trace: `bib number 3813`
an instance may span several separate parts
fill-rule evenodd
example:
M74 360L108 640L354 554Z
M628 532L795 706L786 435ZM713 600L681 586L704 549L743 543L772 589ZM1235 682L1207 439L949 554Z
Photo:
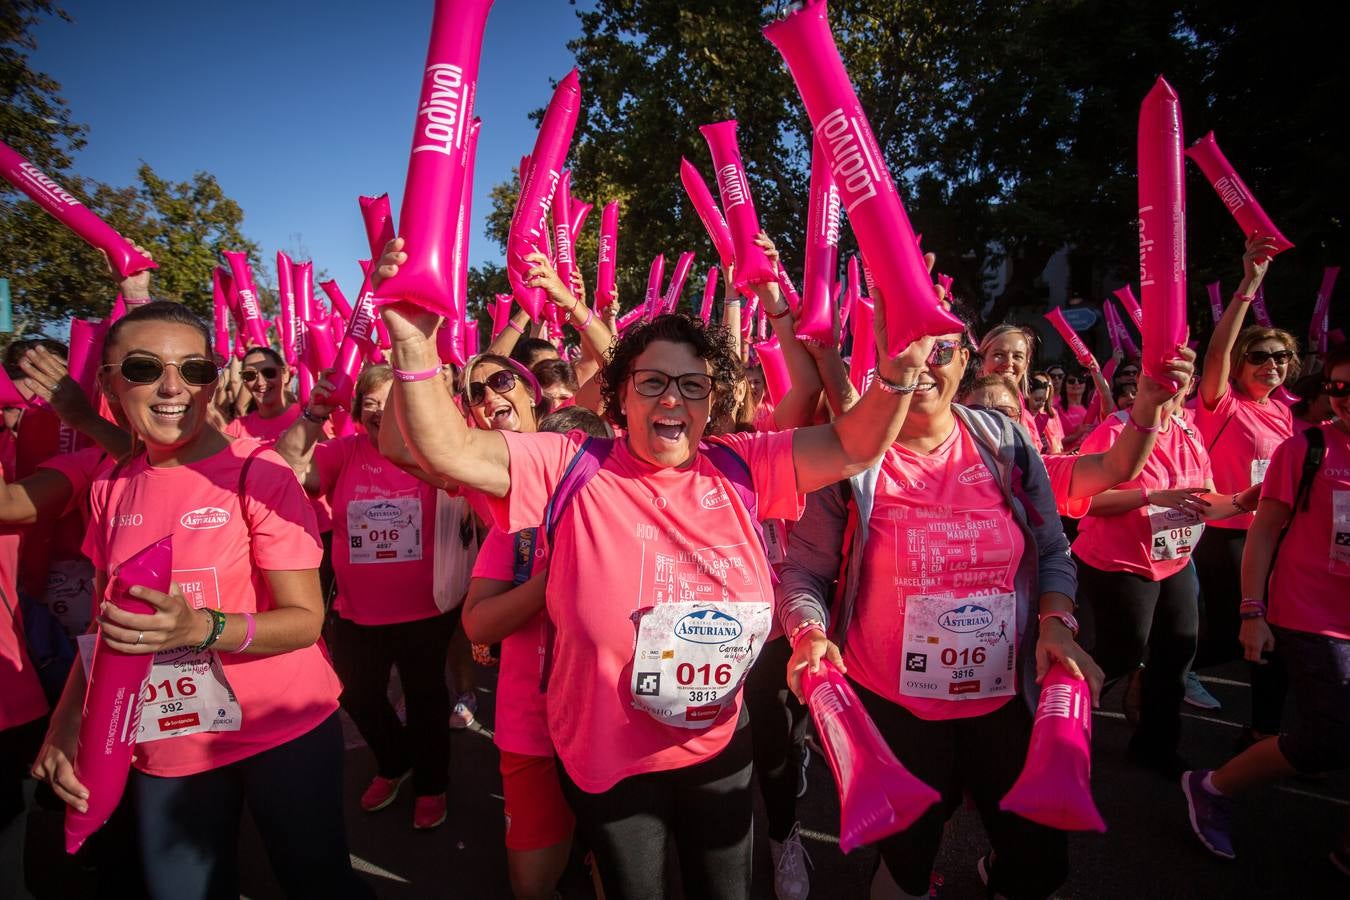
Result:
M639 611L630 689L633 705L669 726L702 730L712 725L725 707L733 701L771 626L771 606L767 603L724 603L667 602Z

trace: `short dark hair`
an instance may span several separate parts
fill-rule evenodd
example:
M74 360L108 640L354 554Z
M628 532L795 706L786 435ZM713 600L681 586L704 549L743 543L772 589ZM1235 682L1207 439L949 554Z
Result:
M267 357L278 366L285 367L286 364L284 358L276 351L270 347L254 345L247 348L244 355L244 359L253 354L261 354Z
M697 357L711 363L714 388L712 396L711 419L715 422L733 416L735 407L734 386L743 373L730 332L720 324L705 325L701 320L681 313L659 315L650 321L635 325L621 335L611 350L608 362L600 373L602 398L607 418L616 426L627 429L627 418L621 407L620 394L636 359L652 342L661 341L688 345Z
M550 341L540 338L521 338L511 350L510 357L523 364L528 368L536 361L535 357L540 354L547 353L558 354L557 347Z
M613 437L613 432L609 425L596 413L584 407L570 406L549 414L539 421L538 430L542 432L567 433L573 431L581 431L592 437Z
M1329 373L1334 367L1350 363L1350 341L1345 341L1330 349L1323 368L1323 375L1329 378Z
M562 359L545 359L536 363L531 369L542 389L557 384L562 384L574 393L579 389L574 369L570 363Z
M212 350L212 340L210 332L205 323L181 303L165 300L155 300L135 308L113 323L106 336L103 352L103 362L107 362L110 348L116 344L123 329L129 325L147 322L164 322L183 325L198 331L203 341L206 356L210 357Z

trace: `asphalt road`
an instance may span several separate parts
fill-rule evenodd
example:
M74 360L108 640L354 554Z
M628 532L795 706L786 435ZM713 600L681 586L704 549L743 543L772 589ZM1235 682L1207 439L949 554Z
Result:
M1345 772L1322 779L1291 779L1246 796L1233 825L1238 860L1227 862L1210 857L1191 835L1178 785L1127 764L1123 756L1129 730L1119 711L1119 695L1109 695L1094 721L1094 793L1109 830L1104 834L1077 834L1070 838L1071 875L1057 896L1074 900L1116 900L1120 898L1348 898L1350 883L1328 864L1326 856L1348 821L1350 781ZM508 898L502 840L502 807L495 751L490 738L493 698L490 673L480 689L480 727L453 734L450 820L431 834L411 830L411 796L376 814L361 813L356 801L374 770L370 756L350 727L347 774L347 825L354 861L382 898ZM808 770L809 788L798 809L813 867L813 898L866 898L877 857L865 847L846 857L837 848L838 810L834 781L824 759L815 755ZM38 898L97 897L100 885L114 896L127 897L115 874L99 873L66 858L60 849L61 813L37 810L29 817L28 884ZM1183 752L1196 766L1214 766L1225 761L1247 711L1247 690L1237 665L1205 674L1208 687L1225 705L1221 711L1201 714L1188 708ZM946 898L983 897L974 862L988 849L977 817L963 809L952 818L937 866ZM259 899L279 897L256 836L247 824L239 856L245 896ZM767 848L761 832L757 837L756 897L773 898ZM564 892L569 898L589 896L583 885Z

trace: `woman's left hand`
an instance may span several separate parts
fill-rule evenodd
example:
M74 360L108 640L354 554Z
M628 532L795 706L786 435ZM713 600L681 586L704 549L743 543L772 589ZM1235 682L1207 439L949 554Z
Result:
M189 606L178 584L174 582L168 595L143 586L132 587L129 592L134 597L150 604L155 610L151 615L128 612L109 602L102 602L98 621L103 638L112 649L131 654L141 654L199 644L205 640L210 626L207 616Z
M565 310L570 311L578 301L561 279L545 254L537 252L526 255L525 261L532 265L526 273L526 283L531 287L539 288L545 291L551 302Z
M1087 680L1094 708L1099 706L1100 694L1104 680L1104 673L1092 658L1076 641L1072 632L1058 619L1048 618L1041 624L1035 652L1036 656L1036 682L1042 683L1052 664L1058 662L1075 678Z

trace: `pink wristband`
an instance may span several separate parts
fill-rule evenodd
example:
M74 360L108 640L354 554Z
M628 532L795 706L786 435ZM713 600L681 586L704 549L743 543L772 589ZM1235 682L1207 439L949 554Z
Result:
M255 614L249 613L244 614L247 623L246 630L246 634L244 640L234 652L237 653L242 653L250 646L254 639L256 628Z
M518 333L519 335L524 336L525 332L523 328L519 326L512 320L508 319L507 326Z
M440 367L438 366L431 369L415 372L409 372L395 368L392 370L395 377L402 382L418 382L428 380L434 377L440 373Z
M1160 425L1156 425L1151 427L1143 427L1133 420L1132 415L1127 414L1126 419L1129 425L1141 433L1154 433L1160 431Z
M578 332L584 332L587 327L589 326L594 318L594 310L587 305L587 315L585 320L579 325L575 326Z

